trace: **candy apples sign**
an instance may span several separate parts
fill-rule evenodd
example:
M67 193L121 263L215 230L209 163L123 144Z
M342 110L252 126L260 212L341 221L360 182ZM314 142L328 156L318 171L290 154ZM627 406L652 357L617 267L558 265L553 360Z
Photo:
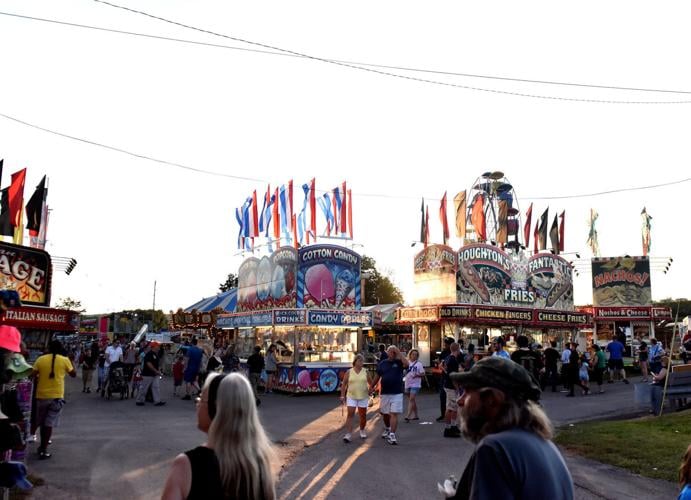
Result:
M16 290L23 304L48 306L50 302L50 288L52 267L50 255L42 250L0 242L0 289Z
M297 308L354 309L359 309L361 304L360 289L361 258L357 253L342 247L331 245L313 245L299 249L298 255Z

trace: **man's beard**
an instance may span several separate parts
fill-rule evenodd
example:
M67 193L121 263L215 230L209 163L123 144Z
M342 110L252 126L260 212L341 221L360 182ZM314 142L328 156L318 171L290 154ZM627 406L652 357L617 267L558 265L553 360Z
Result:
M481 410L474 414L471 414L466 407L462 407L460 414L460 428L464 436L472 442L475 443L479 442L486 434L485 426L488 421Z

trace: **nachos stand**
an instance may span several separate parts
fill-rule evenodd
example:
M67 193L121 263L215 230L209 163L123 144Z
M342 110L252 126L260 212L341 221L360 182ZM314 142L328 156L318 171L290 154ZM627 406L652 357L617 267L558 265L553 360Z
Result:
M361 350L363 331L372 328L372 313L361 309L360 255L346 248L334 245L309 245L296 250L292 247L281 247L269 256L247 258L239 268L237 313L217 315L216 328L222 330L234 343L243 366L256 345L262 346L266 353L270 344L277 345L278 368L276 389L292 393L331 393L337 390L346 371L351 368L355 354Z

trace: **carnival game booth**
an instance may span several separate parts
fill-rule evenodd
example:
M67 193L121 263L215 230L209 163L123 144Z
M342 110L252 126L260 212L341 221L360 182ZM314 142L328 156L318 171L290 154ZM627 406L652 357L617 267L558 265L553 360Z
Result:
M415 256L414 265L416 291L415 306L402 308L397 311L396 324L413 326L413 344L420 352L420 359L427 367L440 351L445 337L461 338L466 345L474 343L478 357L488 354L491 339L503 335L511 351L516 335L526 335L535 343L544 345L552 339L560 344L577 338L582 330L592 326L592 316L586 312L576 311L573 304L572 265L561 256L546 252L530 256L520 248L510 252L486 243L472 243L462 247L456 252L444 245L430 245Z
M337 390L345 373L352 365L355 354L361 349L363 332L372 327L372 313L360 310L360 274L361 256L350 250L336 245L310 245L297 250L291 247L282 247L272 254L259 259L252 257L244 261L239 270L237 313L218 315L215 328L225 331L236 347L236 352L244 365L256 346L261 346L265 355L271 343L278 347L278 366L277 389L293 393L333 392Z
M237 301L237 288L232 288L226 291L211 297L207 297L184 309L179 309L175 312L171 311L169 325L173 333L173 337L182 340L188 340L195 336L212 338L219 341L228 340L223 338L224 332L216 328L217 315L235 312Z
M652 305L650 261L647 256L632 257L627 255L619 257L593 258L591 262L592 272L593 306L585 310L593 315L594 321L592 336L594 342L606 343L616 335L626 339L626 356L635 355L635 346L656 336L656 330L672 320L671 308L665 307L656 307Z
M396 324L396 311L402 307L402 304L381 304L361 308L364 311L372 312L372 329L368 331L367 342L366 348L367 354L374 354L378 353L378 345L383 344L387 346L394 345L398 347L403 353L407 353L412 347L412 326L409 324Z

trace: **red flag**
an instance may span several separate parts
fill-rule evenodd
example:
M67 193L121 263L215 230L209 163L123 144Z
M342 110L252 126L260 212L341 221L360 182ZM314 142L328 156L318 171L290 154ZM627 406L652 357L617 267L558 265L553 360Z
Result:
M288 219L287 223L289 232L294 226L293 199L293 180L291 179L288 184L288 190L287 209L286 211Z
M466 191L461 191L454 197L454 201L456 213L455 221L456 231L457 236L463 241L465 239L466 229Z
M316 219L317 219L317 215L315 178L311 179L309 200L310 212L310 230L316 243L317 228ZM309 231L308 233L308 239L309 237ZM309 245L309 239L308 242Z
M534 254L537 254L538 252L539 229L539 221L536 221L536 223L533 236L534 242L534 251L533 249Z
M339 221L340 217L339 210L337 203L338 188L337 187L332 190L332 205L334 220L334 227L332 228L335 234L337 235L339 231Z
M293 238L294 246L297 250L299 248L299 244L297 234L297 227L295 218L295 214L293 214L292 217L292 226Z
M472 208L471 215L471 222L478 236L478 240L483 242L486 241L486 223L484 211L484 199L482 194L478 193L475 197Z
M253 202L252 203L252 224L250 228L252 238L253 237L259 237L258 220L258 214L257 199L256 190L254 190L252 198ZM254 245L254 240L253 243Z
M347 231L347 193L346 184L345 180L342 184L342 199L340 217L340 230L344 235Z
M498 204L498 226L496 234L497 243L503 246L508 242L508 202L505 200L500 200Z
M425 228L424 243L424 247L426 248L428 244L429 240L429 211L428 207L426 207L425 220Z
M560 252L564 252L564 233L565 213L565 209L560 216L559 216L561 220L560 219L559 236L559 250Z
M449 229L447 219L447 193L445 192L441 200L439 215L441 220L442 228L443 244L446 245L449 237Z
M280 241L281 231L280 225L279 206L279 190L277 186L274 194L275 200L272 206L273 233L275 239Z
M23 197L26 172L26 168L25 168L11 175L11 184L8 191L9 199L9 219L12 226L16 228L20 225L20 219L23 203Z
M532 214L533 204L531 203L529 208L526 214L526 221L524 227L524 235L525 245L526 249L529 248L530 238L530 229L532 218Z
M348 200L348 227L350 239L354 238L353 237L353 232L352 211L352 190L349 189L348 192L347 196Z

